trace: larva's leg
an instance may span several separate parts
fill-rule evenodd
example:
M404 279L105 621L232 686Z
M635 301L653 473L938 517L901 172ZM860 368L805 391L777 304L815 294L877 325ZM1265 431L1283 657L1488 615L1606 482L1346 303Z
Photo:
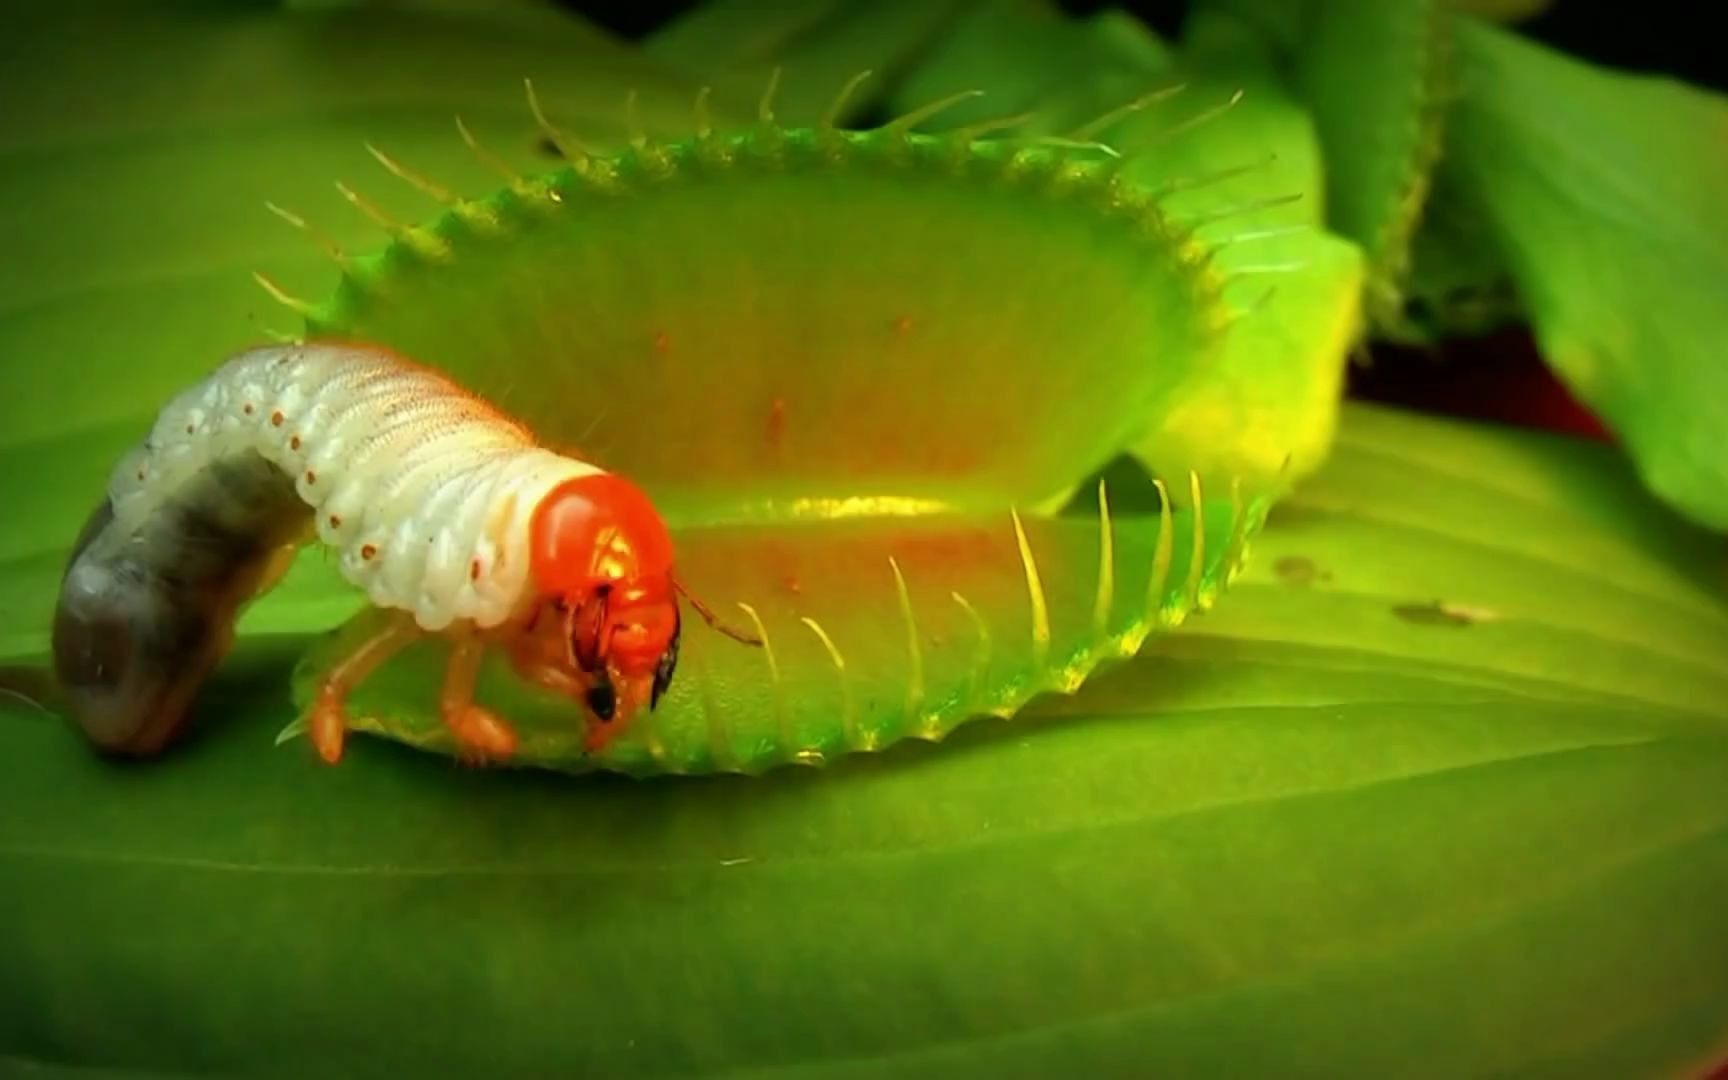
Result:
M473 759L506 758L514 753L517 743L516 735L504 720L489 710L473 702L474 692L486 644L482 638L470 632L458 634L454 641L440 698L441 715L458 743L464 757Z
M586 691L586 684L564 664L547 658L531 639L518 638L508 646L508 654L518 674L527 680L548 690L579 700Z
M340 759L347 727L345 705L347 694L392 657L421 636L422 632L407 612L392 612L386 618L386 625L374 635L361 642L329 672L319 690L312 708L309 725L311 738L319 756L332 765Z

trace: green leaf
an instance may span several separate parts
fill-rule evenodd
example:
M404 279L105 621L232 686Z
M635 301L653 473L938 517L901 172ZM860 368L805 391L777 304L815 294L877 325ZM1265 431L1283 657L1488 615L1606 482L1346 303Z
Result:
M1517 292L1491 229L1464 197L1456 178L1443 164L1438 170L1411 253L1411 273L1405 289L1405 310L1400 333L1412 341L1436 341L1449 336L1466 337L1480 335L1525 321Z
M1728 1011L1728 627L1715 540L1660 513L1607 448L1352 408L1330 465L1277 511L1234 597L1110 675L1019 720L972 725L941 747L908 746L813 773L651 782L468 771L378 742L362 742L338 770L268 746L290 711L281 693L282 654L256 638L210 707L234 721L148 769L98 763L59 724L1 705L0 754L12 763L0 826L0 1047L10 1060L171 1072L338 1071L992 1075L1107 1070L1135 1058L1187 1076L1239 1075L1246 1060L1298 1075L1667 1075L1700 1073L1724 1044ZM1440 600L1451 616L1415 614Z
M1030 113L1032 128L1054 134L1064 133L1154 89L1174 83L1172 50L1154 32L1122 11L1108 10L1086 18L1072 16L1050 0L1032 0L1011 4L975 4L956 20L928 48L891 97L890 110L903 113L966 91L979 95L974 100L957 102L939 115L940 126L955 127Z
M1723 365L1718 304L1728 265L1728 104L1721 96L1668 79L1618 73L1586 64L1482 23L1459 21L1465 82L1450 134L1446 179L1493 240L1533 323L1545 356L1571 390L1620 436L1655 494L1702 523L1728 529L1728 459L1719 450L1722 412L1728 400L1728 365Z
M777 68L779 75L774 98L776 114L803 123L815 123L834 102L837 91L853 77L867 71L873 76L862 92L854 94L835 119L848 123L890 86L959 19L991 6L972 0L825 0L796 4L764 4L756 0L713 0L690 9L649 35L643 45L649 56L681 71L698 72L731 86L762 92Z
M1409 272L1410 252L1441 146L1441 130L1452 65L1451 17L1443 0L1333 0L1311 6L1293 58L1295 82L1314 116L1325 152L1330 225L1362 246L1368 262L1366 303L1375 323L1394 331L1401 321L1404 284Z

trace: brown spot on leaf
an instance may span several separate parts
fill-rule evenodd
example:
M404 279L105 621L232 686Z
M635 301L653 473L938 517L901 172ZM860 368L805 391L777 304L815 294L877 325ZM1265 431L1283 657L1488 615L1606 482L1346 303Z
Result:
M1498 619L1498 613L1491 610L1442 601L1433 601L1428 603L1395 605L1391 610L1396 617L1415 625L1465 627Z
M1302 588L1315 584L1330 583L1333 579L1333 574L1309 557L1300 555L1292 555L1278 559L1273 565L1274 574L1286 584L1293 587Z

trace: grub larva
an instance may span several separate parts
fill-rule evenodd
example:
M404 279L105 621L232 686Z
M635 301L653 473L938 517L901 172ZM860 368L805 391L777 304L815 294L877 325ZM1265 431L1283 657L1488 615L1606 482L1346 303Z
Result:
M80 535L62 584L53 637L55 668L78 724L97 746L116 752L152 753L178 733L194 694L226 652L239 608L274 583L299 545L315 538L334 551L343 575L389 615L326 679L308 721L313 743L327 762L341 756L346 693L403 647L428 633L449 636L453 649L439 699L442 716L465 753L480 758L507 758L516 746L509 723L473 701L474 683L486 648L503 647L523 675L581 700L589 716L591 744L598 746L638 707L654 707L676 669L680 621L671 536L644 492L622 477L539 445L524 427L435 371L379 349L345 344L310 343L249 349L167 404L146 440L117 463L105 498Z

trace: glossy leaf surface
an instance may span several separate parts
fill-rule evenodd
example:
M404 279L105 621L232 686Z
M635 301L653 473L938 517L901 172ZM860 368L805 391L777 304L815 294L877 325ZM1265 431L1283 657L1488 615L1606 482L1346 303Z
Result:
M1698 1071L1728 1033L1728 929L1719 899L1728 883L1728 611L1707 573L1715 542L1655 512L1608 449L1352 410L1329 468L1276 512L1253 568L1214 611L1087 688L1014 721L973 724L944 744L849 758L819 773L642 782L464 771L430 756L366 740L341 770L320 770L268 743L291 713L279 694L280 654L254 653L232 671L214 708L234 715L182 755L147 768L104 768L53 721L2 705L5 758L33 763L10 778L0 828L1 1043L13 1059L170 1071L331 1066L362 1070L995 1074L1109 1064L1149 1048L1187 1075L1239 1075L1245 1059L1287 1071L1440 1077L1493 1072L1599 1077Z

